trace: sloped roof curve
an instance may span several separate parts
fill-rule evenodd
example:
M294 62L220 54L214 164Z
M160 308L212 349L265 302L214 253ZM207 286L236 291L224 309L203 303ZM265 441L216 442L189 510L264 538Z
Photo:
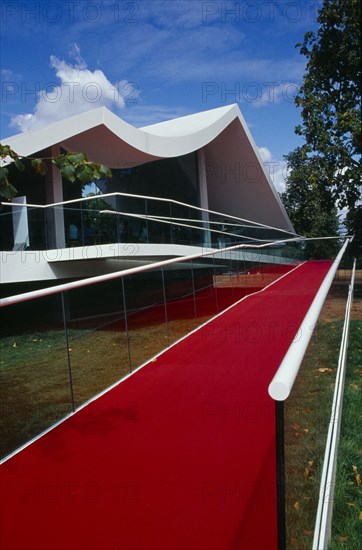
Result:
M243 181L240 188L234 185L231 191L230 185L224 212L243 217L240 212L240 206L236 208L233 203L240 203L247 195L249 199L245 205L246 209L252 208L255 213L254 220L294 231L292 225L263 165L261 157L237 104L234 104L139 128L132 126L104 107L91 110L26 133L7 138L3 141L22 156L30 156L54 146L60 147L68 151L84 151L90 160L104 164L112 168L126 168L159 159L177 157L203 149L209 166L217 160L220 167L224 161L226 172L231 170L225 165L242 166L256 166L259 172L258 181L251 182ZM214 203L227 189L221 189L222 181L214 174L209 174L208 183L213 189Z
M129 124L104 107L97 108L26 133L20 134L4 139L4 143L10 145L19 155L28 156L45 149L53 145L60 144L68 150L77 150L73 146L81 138L82 151L87 144L87 136L92 138L97 145L97 153L98 159L91 159L101 161L105 156L111 161L108 151L110 144L102 141L102 127L112 134L114 139L126 145L151 158L164 158L180 156L201 148L218 136L234 119L238 118L245 131L248 132L246 125L238 106L235 104L215 109L140 128L135 127ZM119 158L118 153L108 165L118 164ZM72 146L68 149L67 144Z

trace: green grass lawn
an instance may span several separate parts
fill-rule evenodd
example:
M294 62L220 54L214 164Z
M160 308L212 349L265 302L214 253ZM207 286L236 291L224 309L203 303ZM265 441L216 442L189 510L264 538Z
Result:
M351 327L348 366L346 374L341 433L338 456L332 527L332 539L330 548L334 550L342 548L354 550L362 547L362 488L361 484L362 468L362 387L361 381L362 375L362 321L353 321Z
M316 328L291 394L285 404L285 437L287 548L310 549L312 545L319 493L319 487L332 402L343 323L344 312L339 303L339 315L332 307L341 299L341 289L337 286L328 298L324 309L325 314ZM357 484L354 465L361 474L362 447L360 426L362 417L361 382L362 320L357 311L361 311L361 288L357 291L354 320L351 321L341 436L338 457L338 465L333 522L333 537L332 548L346 548L355 550L360 547L362 521L360 514L362 510L361 489Z

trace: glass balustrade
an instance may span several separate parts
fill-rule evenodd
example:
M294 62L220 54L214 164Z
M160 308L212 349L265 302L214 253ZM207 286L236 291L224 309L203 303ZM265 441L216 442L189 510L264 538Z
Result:
M5 456L130 373L187 334L250 293L256 292L291 269L300 261L303 251L300 245L295 243L284 246L274 245L266 249L254 248L214 251L186 261L181 259L175 263L161 267L141 266L138 272L126 275L118 274L114 279L67 290L16 304L2 307L1 374L2 429L1 456ZM85 226L90 222L95 232L92 238L105 241L120 237L123 218L113 213L102 213L96 208L62 208L65 218L74 220L82 230L81 239L85 245ZM173 224L156 222L148 203L142 201L146 217L130 221L127 230L129 239L132 225L137 223L146 230L150 243L152 230L169 232L169 243L174 239ZM169 210L170 217L192 221L190 212ZM195 242L191 233L197 231L186 227L181 242ZM154 236L155 245L161 237ZM28 217L37 215L35 209ZM119 211L120 203L113 206Z
M1 456L4 456L37 435L73 410L73 404L64 320L62 294L54 295L13 305L2 309L1 366L0 370L1 414Z
M65 325L67 333L70 366L72 374L72 391L76 408L129 373L130 369L125 313L121 278L110 281L68 291L63 294L66 308L65 315Z
M111 195L102 195L76 200L53 206L41 207L20 205L4 206L0 214L1 236L1 250L43 250L120 243L173 244L223 248L243 243L258 244L290 238L290 234L247 222L233 217L202 210L196 207L170 200L116 193Z

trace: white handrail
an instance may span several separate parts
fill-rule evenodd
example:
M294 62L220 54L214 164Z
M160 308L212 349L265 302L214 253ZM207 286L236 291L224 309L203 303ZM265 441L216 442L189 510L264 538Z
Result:
M123 216L155 222L163 223L168 225L188 228L200 231L204 231L206 233L215 233L220 234L224 236L229 236L236 237L241 239L259 242L270 242L270 239L260 239L253 237L249 237L245 235L241 235L215 229L208 227L206 228L178 222L175 218L167 217L160 217L152 215L141 214L137 214L125 212L121 212L114 210L102 210L98 213L103 214L118 215ZM209 225L209 222L206 223ZM223 222L219 222L219 224Z
M185 218L173 216L165 216L149 214L145 214L144 217L157 217L158 219L162 219L176 221L185 221L199 223L203 223L203 225L206 221L208 225L221 225L235 227L244 227L250 229L260 229L260 226L254 226L249 224L233 223L228 222L224 221L218 221L208 220L197 218L199 219L193 218Z
M210 248L204 248L206 251L196 254L173 258L166 260L124 270L121 270L106 274L79 280L38 290L7 297L0 300L0 307L8 306L17 303L65 291L115 279L121 277L154 269L180 262L189 261L207 256L243 249L251 250L267 248L283 244L294 243L301 241L316 240L316 238L305 238L296 237L288 239L284 239L277 241L268 242L260 245L252 244L240 244L218 249ZM330 237L336 239L347 238L346 244L350 239L343 236L337 237ZM329 237L322 237L319 239L324 239Z
M171 199L160 197L155 197L118 192L109 193L65 201L52 203L44 205L38 205L29 203L22 205L26 207L47 209L47 208L89 201L97 199L120 196L130 198L128 197L171 203L177 205L193 209L202 212L216 215L236 220L254 224L262 228L270 229L292 235L301 236L294 232L285 229L285 230L250 220L211 210L206 209ZM2 205L13 206L18 206L18 203L6 202L1 202Z
M293 385L310 340L316 323L339 264L342 257L350 240L348 237L345 242L328 272L313 301L299 329L296 334L300 335L298 339L291 344L284 358L270 384L268 390L270 396L275 400L280 401L284 401L289 395Z
M260 245L253 245L245 244L235 245L221 249L205 248L203 252L186 256L173 258L145 265L87 278L37 290L0 299L0 307L8 306L17 303L58 293L77 288L111 280L133 274L144 272L180 262L184 262L193 260L212 255L219 254L240 249L258 249L270 247L280 244L299 241L299 237L291 239L271 242Z
M325 550L328 546L331 536L334 490L336 471L338 446L342 415L345 373L348 344L350 317L351 307L353 299L353 293L355 274L356 260L354 260L350 286L347 300L343 330L333 399L331 413L324 458L319 497L318 507L315 525L313 544L312 546L313 550Z

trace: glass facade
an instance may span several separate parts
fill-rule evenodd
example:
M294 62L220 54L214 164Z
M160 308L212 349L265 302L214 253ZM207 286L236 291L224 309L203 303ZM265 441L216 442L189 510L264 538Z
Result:
M119 192L140 195L171 199L189 204L195 206L200 206L198 179L197 153L191 153L191 154L175 158L165 159L151 162L130 168L124 169L112 170L113 178L104 182L99 185L103 193Z
M9 173L8 180L13 183L17 190L17 197L26 197L26 202L29 203L42 205L46 203L45 176L38 175L31 166L30 161L24 159L23 163L26 169L20 173L13 164L8 167ZM30 246L35 249L42 246L46 238L46 218L43 210L28 208L28 218L29 240ZM11 207L4 205L0 211L0 250L11 250L15 247L13 225L13 212Z
M170 227L169 219L179 218L188 222L191 216L189 208L164 201L153 201L130 196L102 198L98 197L84 203L76 202L67 206L47 209L27 208L29 236L27 245L23 247L33 250L61 247L54 245L54 224L64 222L65 242L66 246L81 246L119 242L145 242L164 243L179 242L190 243L193 239L200 240L189 228ZM125 169L114 169L112 179L97 182L97 186L101 193L123 193L133 195L141 195L164 199L170 199L194 206L200 206L198 179L197 152L177 158L164 159ZM26 197L26 203L43 205L47 203L46 178L35 173L28 160L24 173L18 172L14 166L10 166L10 180L14 182L20 196ZM11 250L16 248L13 226L13 207L4 206L0 217L1 229L0 246L2 250ZM63 179L63 201L82 199L86 187L79 182L71 183ZM152 216L162 217L166 223L152 221ZM116 211L124 213L122 217L104 211ZM195 218L194 210L191 218Z
M192 229L184 226L189 224L191 219L201 220L199 212L195 211L191 213L189 207L168 202L140 198L140 196L174 200L194 206L200 206L198 178L197 153L194 153L180 157L160 160L125 169L114 169L112 179L97 181L97 186L102 194L123 193L130 196L112 197L99 197L85 203L76 203L71 207L64 209L67 246L78 245L103 244L115 242L174 243L184 244L199 243L201 238L200 232L195 233ZM63 191L64 201L82 198L83 187L79 184L63 181ZM181 222L171 228L169 222L176 219ZM121 213L117 216L104 211L115 211ZM165 221L153 221L153 217L161 218Z

